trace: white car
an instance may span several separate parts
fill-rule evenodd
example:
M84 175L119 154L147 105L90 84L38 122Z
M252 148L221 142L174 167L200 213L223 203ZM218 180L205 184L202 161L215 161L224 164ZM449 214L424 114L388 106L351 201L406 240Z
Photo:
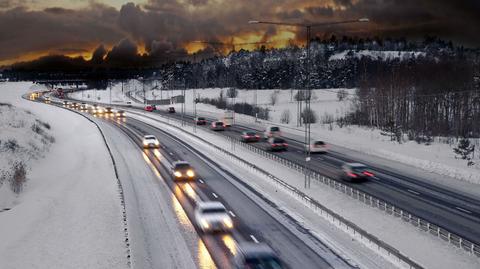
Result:
M203 232L226 231L233 229L233 222L225 207L222 203L218 202L199 202L196 207L195 212L195 220L197 225Z
M328 152L328 148L327 144L323 141L314 141L307 147L309 147L309 151L312 153L324 153Z
M156 137L152 135L145 135L143 138L142 145L143 143L143 148L159 148L160 143Z
M268 126L264 132L264 139L268 139L272 137L279 137L281 136L281 132L279 127L277 126Z

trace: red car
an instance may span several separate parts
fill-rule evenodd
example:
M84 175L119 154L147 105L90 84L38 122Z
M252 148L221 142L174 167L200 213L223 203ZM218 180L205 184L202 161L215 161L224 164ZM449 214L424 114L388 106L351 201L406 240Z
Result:
M151 105L147 105L146 107L145 105L145 110L149 112L152 112L153 111L153 107Z
M246 143L251 142L258 142L260 140L260 136L255 133L257 132L251 131L244 131L243 133L242 131L241 141Z

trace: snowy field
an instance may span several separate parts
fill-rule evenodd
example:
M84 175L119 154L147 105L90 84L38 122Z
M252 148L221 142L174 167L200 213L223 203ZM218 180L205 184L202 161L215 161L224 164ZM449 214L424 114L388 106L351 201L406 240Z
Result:
M35 90L36 86L29 83L0 83L0 102L12 104L10 108L3 106L0 110L1 140L14 137L19 145L19 154L1 154L0 163L7 164L14 155L24 161L28 167L26 177L27 181L21 193L15 196L7 183L0 186L0 199L11 210L0 212L0 268L127 268L127 263L119 195L112 163L100 134L94 125L79 115L57 108L21 99L22 93ZM51 136L55 138L53 143L41 142ZM41 129L29 127L37 122Z
M320 122L312 125L312 139L323 140L330 144L357 151L375 157L383 158L420 169L432 174L431 178L446 184L451 184L451 179L480 184L480 159L476 158L474 166L467 166L466 161L456 158L453 149L456 145L438 142L442 138L436 138L436 142L429 145L408 141L401 143L391 141L389 136L382 135L381 130L357 126L348 126L340 127L336 124L325 124L321 123L327 116L332 119L338 119L352 110L351 100L354 96L355 89L343 89L348 93L345 101L338 101L337 92L341 89L316 89L313 94L311 106ZM262 125L273 124L284 126L284 133L289 133L300 138L305 130L301 127L297 127L297 104L294 100L295 91L287 90L239 90L236 100L228 98L228 102L246 102L254 105L256 96L257 104L270 110L270 117L269 121L262 120ZM90 90L71 94L73 98L110 103L110 90ZM197 113L207 116L222 118L223 111L207 104L197 104ZM172 91L146 91L147 99L163 99L182 94L180 90ZM227 89L209 88L196 90L196 96L202 98L217 98L222 90L226 96ZM124 102L129 99L122 93L120 84L116 84L111 88L112 104ZM129 91L137 98L142 98L143 93L141 84L137 82L131 82L129 87L124 86L124 92ZM186 111L191 113L193 109L193 90L186 90ZM236 114L236 121L250 124L255 121L254 117ZM281 123L281 117L284 112L289 111L291 121L287 124ZM480 141L476 140L476 149L475 156L480 156ZM271 95L276 93L277 99L275 105L271 105ZM182 104L174 104L179 112Z

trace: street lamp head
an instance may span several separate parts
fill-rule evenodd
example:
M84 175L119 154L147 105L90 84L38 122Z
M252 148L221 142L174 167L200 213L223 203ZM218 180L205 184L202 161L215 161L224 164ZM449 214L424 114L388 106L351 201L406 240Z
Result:
M369 18L361 18L357 21L362 22L369 22Z
M260 22L255 20L251 20L247 22L250 24L259 24Z

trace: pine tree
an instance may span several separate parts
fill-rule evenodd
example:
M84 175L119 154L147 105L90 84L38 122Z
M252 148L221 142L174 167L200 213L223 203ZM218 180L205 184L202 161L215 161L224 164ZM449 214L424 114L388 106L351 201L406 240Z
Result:
M468 161L468 165L472 165L474 163L472 162L471 161L471 156L470 156L473 152L475 148L473 144L472 146L468 138L461 138L456 148L453 149L454 153L460 156L461 159L466 160Z

